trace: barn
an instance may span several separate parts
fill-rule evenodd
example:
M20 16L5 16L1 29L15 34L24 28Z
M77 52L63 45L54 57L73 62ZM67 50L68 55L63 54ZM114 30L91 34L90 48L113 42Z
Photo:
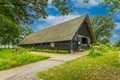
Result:
M73 52L75 52L81 49L87 49L91 46L89 45L95 42L95 40L92 28L89 17L88 15L83 15L85 16L78 17L74 19L61 23L51 27L45 29L37 32L35 32L29 35L18 44L20 46L21 46L25 48L30 48L32 47L40 49L54 49L63 50L67 50L72 53Z

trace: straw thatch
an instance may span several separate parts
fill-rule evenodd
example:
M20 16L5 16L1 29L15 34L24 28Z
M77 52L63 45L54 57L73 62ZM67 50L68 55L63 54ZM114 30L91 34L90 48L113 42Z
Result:
M86 18L87 16L88 18L88 15L84 15L84 16L79 17L65 22L54 26L40 31L38 32L33 33L29 35L19 43L19 45L30 44L42 43L53 42L68 41L72 40L74 36L82 24L83 22Z

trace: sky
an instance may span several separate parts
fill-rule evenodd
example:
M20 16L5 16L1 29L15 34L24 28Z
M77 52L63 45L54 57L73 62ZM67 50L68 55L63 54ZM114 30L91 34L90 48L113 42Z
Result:
M58 24L69 20L83 15L88 14L90 16L103 15L103 16L109 13L109 9L104 7L100 5L102 1L103 0L89 0L89 3L88 4L84 3L83 4L83 0L76 0L74 1L78 2L73 5L73 11L71 12L66 16L64 16L60 15L60 14L56 8L51 4L51 0L49 0L48 5L49 3L47 10L48 14L48 18L46 19L41 19L35 20L35 23L30 25L31 28L36 32L52 26ZM119 37L120 33L120 10L118 11L114 14L114 20L117 26L116 26L114 31L113 32L112 31L113 35L111 39L111 42L114 43L118 40L120 39L120 35Z

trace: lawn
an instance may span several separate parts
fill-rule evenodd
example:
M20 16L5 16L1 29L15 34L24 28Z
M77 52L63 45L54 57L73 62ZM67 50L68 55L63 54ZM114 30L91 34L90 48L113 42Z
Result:
M26 64L31 63L42 60L49 58L50 57L39 55L37 55L29 54L29 51L25 49L20 48L18 51L16 51L13 49L4 49L0 51L0 70L3 70L18 66Z
M41 79L46 80L120 80L120 66L119 57L118 57L119 55L118 50L114 50L105 46L102 47L97 49L98 48L94 49L91 49L89 54L87 55L72 61L66 62L66 63L61 65L57 67L52 68L46 71L37 73L37 74Z

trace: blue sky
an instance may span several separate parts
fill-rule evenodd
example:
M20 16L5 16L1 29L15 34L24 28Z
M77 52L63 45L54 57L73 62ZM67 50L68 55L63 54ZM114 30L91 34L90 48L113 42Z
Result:
M68 21L69 20L80 16L85 14L89 14L89 16L104 15L108 14L109 13L109 9L102 6L99 4L103 1L101 0L89 0L89 3L88 4L84 3L83 4L83 0L75 0L77 3L76 2L74 6L73 4L73 12L69 13L69 15L65 16L60 15L60 14L55 7L51 4L51 0L49 0L49 5L47 9L49 15L47 19L43 19L35 20L35 23L31 25L30 25L32 29L36 32L40 30L43 30L44 29L63 22L66 21ZM114 21L115 21L117 26L116 27L114 31L113 30L113 35L111 39L112 44L113 43L120 39L120 18L119 14L120 16L120 11L117 11L114 15Z

